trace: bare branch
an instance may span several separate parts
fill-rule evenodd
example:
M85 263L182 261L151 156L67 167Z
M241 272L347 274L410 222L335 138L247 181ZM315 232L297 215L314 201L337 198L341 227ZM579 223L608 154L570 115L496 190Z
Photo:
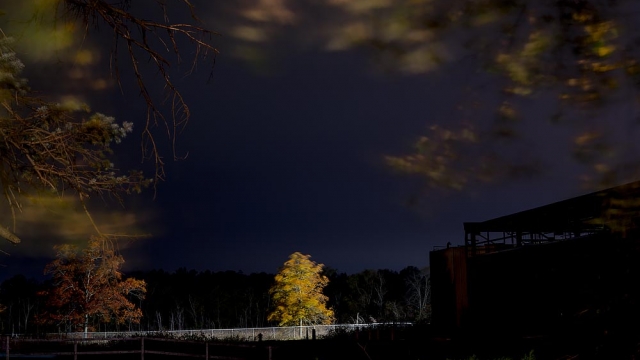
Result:
M172 143L174 160L178 158L175 149L176 136L187 123L191 115L190 110L180 91L175 87L169 76L170 61L152 44L156 42L160 44L160 49L166 52L172 52L176 55L178 64L182 60L178 37L184 38L194 46L194 58L189 72L194 71L198 61L211 55L213 65L218 50L210 43L211 36L218 34L197 25L184 23L171 23L165 5L158 1L158 6L163 10L163 22L139 18L130 12L126 3L118 5L99 0L64 0L64 5L70 17L81 18L85 24L105 24L113 31L114 39L112 54L112 64L119 82L119 70L117 64L118 48L117 44L119 40L124 40L139 91L148 107L142 145L143 159L152 158L157 168L155 176L156 180L162 180L164 176L162 168L164 166L151 130L161 122L165 124L165 129ZM161 112L151 95L139 64L139 51L148 56L165 83L165 88L173 102L171 109L171 120L167 120L166 116ZM200 22L195 13L195 7L187 0L179 1L189 8L192 17L196 22Z

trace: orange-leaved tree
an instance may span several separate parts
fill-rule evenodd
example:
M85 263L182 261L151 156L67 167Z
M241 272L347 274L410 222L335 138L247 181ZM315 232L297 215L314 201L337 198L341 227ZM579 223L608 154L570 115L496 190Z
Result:
M143 312L130 300L132 296L143 300L146 290L146 285L144 281L131 278L124 279L120 269L124 261L123 257L115 253L114 249L106 244L103 238L92 237L87 247L79 253L77 247L70 245L55 246L57 253L56 259L46 266L45 273L53 276L53 286L47 293L47 310L42 318L43 322L64 326L71 330L83 328L86 334L94 320L104 323L114 323L118 325L126 322L139 323Z
M318 264L310 260L310 256L295 252L289 256L289 260L285 262L283 266L275 277L275 283L269 291L273 298L274 309L268 316L268 321L277 321L279 326L288 326L302 324L328 324L334 322L334 312L326 307L328 297L323 294L323 290L329 281L327 277L321 274L324 264Z

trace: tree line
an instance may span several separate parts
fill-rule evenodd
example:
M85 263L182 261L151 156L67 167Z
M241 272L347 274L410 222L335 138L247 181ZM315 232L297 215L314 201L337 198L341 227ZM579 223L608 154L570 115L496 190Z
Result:
M92 331L163 331L210 328L262 327L279 325L276 321L268 321L274 306L274 297L270 291L275 281L275 274L263 273L246 274L240 271L198 271L181 268L173 272L158 270L131 272L127 277L146 283L146 297L128 297L142 311L138 322L129 320L119 321L115 317L109 321L93 316L86 326ZM369 269L351 275L325 266L321 273L329 280L323 292L327 299L327 308L332 310L336 323L358 323L402 321L428 321L430 316L428 268L420 269L411 265L399 271L384 269L377 270ZM18 275L4 281L0 286L0 302L4 309L0 315L0 332L7 334L32 334L50 332L82 330L82 328L61 328L45 320L49 307L47 294L56 288L54 279L39 281Z

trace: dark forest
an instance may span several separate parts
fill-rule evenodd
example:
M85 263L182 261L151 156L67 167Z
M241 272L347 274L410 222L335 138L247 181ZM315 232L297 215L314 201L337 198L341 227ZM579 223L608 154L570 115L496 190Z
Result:
M262 273L245 274L241 272L231 271L216 272L206 271L201 272L181 268L173 272L159 270L132 272L126 276L146 281L147 285L146 297L138 302L143 314L140 324L93 323L91 329L95 331L162 331L196 329L242 328L275 326L266 320L272 305L269 290L274 281L274 274ZM324 273L330 280L324 292L329 298L328 305L335 311L336 323L409 322L429 321L430 315L430 299L429 270L410 266L399 271L387 270L366 270L353 274L348 274L326 267ZM46 301L42 294L52 285L50 279L42 282L18 275L4 281L0 286L0 301L6 308L0 315L0 329L1 333L24 334L34 334L59 331L54 326L41 324L37 319L44 309Z

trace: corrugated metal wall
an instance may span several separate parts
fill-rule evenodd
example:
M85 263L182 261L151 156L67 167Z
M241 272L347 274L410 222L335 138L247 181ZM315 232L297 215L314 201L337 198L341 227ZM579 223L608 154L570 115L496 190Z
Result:
M431 295L432 315L432 323L438 327L450 329L456 328L464 324L464 319L469 305L468 298L467 263L466 252L465 247L455 247L437 251L430 252L431 285L432 289Z
M433 325L443 329L459 328L474 329L481 331L507 332L520 331L526 333L547 332L558 326L628 321L624 319L640 319L640 253L637 241L601 236L526 247L467 258L463 247L431 252L432 299Z

